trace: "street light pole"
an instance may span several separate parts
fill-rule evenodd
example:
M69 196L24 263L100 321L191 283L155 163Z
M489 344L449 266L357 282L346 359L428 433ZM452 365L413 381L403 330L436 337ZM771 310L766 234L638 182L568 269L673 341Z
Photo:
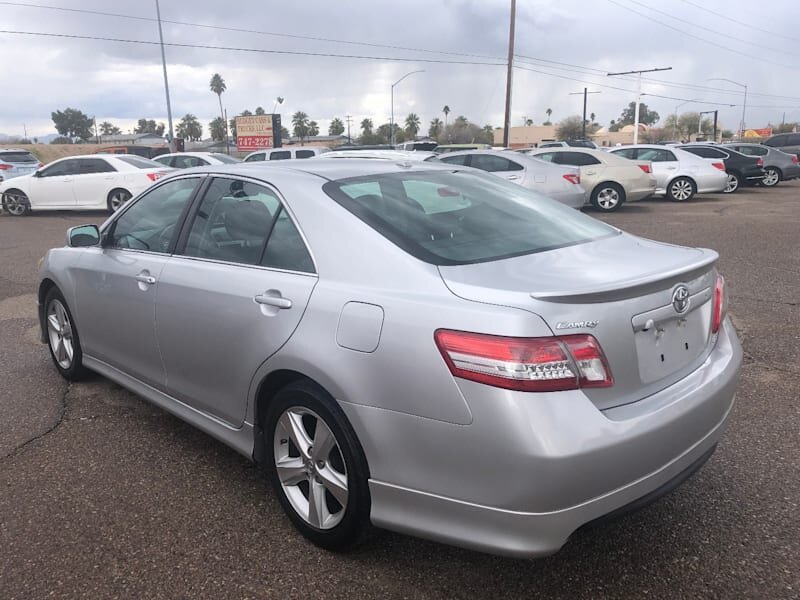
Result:
M637 76L637 94L634 115L634 132L633 143L638 144L640 104L642 94L641 87L641 77L642 73L647 73L661 71L671 70L673 67L667 67L665 68L657 68L642 70L635 70L624 72L607 73L607 76L614 76L636 74Z
M682 106L686 104L701 101L696 99L691 99L693 100L688 100L680 103L676 105L675 110L674 117L675 117L673 125L673 138L676 138L677 133L676 133L678 121L678 109Z
M744 93L742 115L740 126L740 140L744 140L745 124L746 113L747 99L747 92L748 86L744 84L725 78L711 78L706 81L723 81L731 83L739 86L744 89Z
M175 147L174 134L170 98L166 62L162 28L160 13L159 1L155 0L157 15L160 44L164 82L165 87L166 101L168 117L169 137L170 140L169 145L170 152L175 152Z
M394 122L394 87L406 78L413 74L420 73L424 72L424 70L416 70L407 73L391 85L391 103L390 126L390 145L394 146L395 141Z

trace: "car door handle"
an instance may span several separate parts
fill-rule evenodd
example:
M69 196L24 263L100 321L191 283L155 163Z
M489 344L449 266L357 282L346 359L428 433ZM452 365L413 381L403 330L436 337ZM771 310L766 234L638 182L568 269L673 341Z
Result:
M271 306L281 309L290 309L292 306L292 301L279 295L277 296L265 294L259 294L254 297L254 301L259 304Z
M515 180L519 179L519 175L506 175L505 178L509 180Z
M588 171L585 173L587 176L591 176L596 175L596 172L594 171Z
M678 168L674 166L670 166L665 168L668 170L675 170Z
M140 274L135 276L136 281L150 285L156 284L156 278L152 276L144 274Z

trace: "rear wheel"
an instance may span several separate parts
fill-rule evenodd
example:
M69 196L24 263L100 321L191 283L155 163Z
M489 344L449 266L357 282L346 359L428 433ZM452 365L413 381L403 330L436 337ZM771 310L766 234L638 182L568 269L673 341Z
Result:
M722 192L727 194L731 193L735 193L739 188L741 183L741 179L739 174L731 171L728 175L728 180L725 188Z
M781 174L779 170L774 167L766 167L765 170L765 177L761 180L762 185L768 187L772 187L778 184L781 180Z
M30 203L26 194L20 190L12 189L2 194L2 206L4 210L13 216L22 216L26 214L30 211Z
M607 182L598 185L591 194L591 202L594 207L604 212L612 212L617 210L625 201L625 192L621 186L612 182Z
M683 202L691 200L696 193L696 187L694 183L691 179L684 177L679 177L672 181L667 188L667 197L674 202Z
M114 189L109 194L107 200L107 205L110 212L115 212L125 204L133 196L130 192L124 189Z
M369 519L370 499L368 484L368 467L360 445L347 419L333 398L311 381L296 381L281 389L272 401L264 424L267 464L270 479L284 509L295 526L303 535L317 545L332 550L347 550L361 543L371 530Z

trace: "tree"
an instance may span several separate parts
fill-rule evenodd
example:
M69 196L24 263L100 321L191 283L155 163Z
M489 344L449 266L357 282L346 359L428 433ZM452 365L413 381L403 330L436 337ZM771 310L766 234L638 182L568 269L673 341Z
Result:
M62 136L60 136L55 138L49 143L58 145L65 144L72 144L72 139L68 137Z
M437 139L442 131L444 126L443 122L437 117L431 120L428 132L428 136L433 139Z
M286 140L290 137L290 133L288 129L286 127L282 126L281 127L281 136L282 140Z
M447 126L448 116L451 110L449 106L445 105L442 110L443 113L445 118L444 117L444 121L445 129Z
M486 124L482 129L482 138L480 138L480 143L494 144L494 138L495 140L494 132L494 128L490 125Z
M564 119L556 125L556 135L559 139L563 140L580 139L583 134L583 128L584 124L581 116L575 115ZM599 127L595 124L586 124L586 130L587 136L595 132Z
M308 132L307 136L310 137L314 137L318 135L319 135L319 126L317 122L313 120L311 120L308 125Z
M533 120L529 118L526 118L524 123L526 127L527 126L532 126L533 124Z
M192 141L199 141L202 137L202 127L197 117L190 113L186 113L177 126L177 136Z
M552 125L552 123L550 119L553 112L551 108L547 108L545 112L546 112L547 120L542 124L547 125Z
M784 133L789 133L794 132L798 129L800 129L800 123L793 123L784 123L777 125L773 126L773 134Z
M86 140L92 137L91 129L93 125L93 119L77 109L67 108L63 111L59 110L51 113L51 117L58 133L62 136L74 139Z
M138 119L137 126L133 129L135 134L151 133L159 136L163 135L166 126L162 123L156 124L155 120L149 120L144 118Z
M644 124L649 126L654 124L658 121L660 117L658 113L650 110L646 104L640 103L639 123ZM634 124L635 114L636 102L630 102L628 106L623 110L619 119L618 123L622 126L630 124Z
M612 119L610 122L609 129L610 132L615 132L619 131L620 127L620 126L616 121Z
M368 118L364 118L360 123L360 127L364 135L371 135L373 132L374 125L372 120Z
M328 135L333 136L343 135L345 128L344 124L340 118L336 117L331 122L328 129Z
M99 126L100 134L106 136L115 135L119 135L122 133L120 128L107 121L103 121Z
M391 132L394 131L394 136L395 142L402 143L406 138L405 133L398 123L394 123L393 127L388 122L379 126L375 132L375 141L369 142L370 143L387 144L391 143Z
M227 127L225 127L225 120L223 108L221 101L221 95L227 88L225 81L217 72L212 77L209 84L210 91L218 96L219 107L220 111L220 118L225 129L225 137L227 140Z
M405 120L405 132L410 139L416 139L417 134L421 126L421 120L419 116L414 113L410 113Z
M656 144L672 138L672 130L667 127L656 128L654 127L647 129L641 133L641 138L644 143Z
M304 138L308 138L309 132L310 120L306 112L301 111L297 111L292 117L293 133L295 137L299 138L302 146Z
M590 113L590 123L595 123L596 117L595 113L591 112L593 113Z
M213 141L224 141L225 137L225 125L223 117L217 117L209 123L209 133Z
M679 114L677 121L674 114L668 115L664 123L663 129L667 130L671 139L689 140L690 135L698 132L698 128L705 133L713 133L713 121L709 118L704 119L700 122L701 117L699 112L689 112Z
M258 116L262 116L266 115L266 113L263 107L259 106L255 108L255 115Z

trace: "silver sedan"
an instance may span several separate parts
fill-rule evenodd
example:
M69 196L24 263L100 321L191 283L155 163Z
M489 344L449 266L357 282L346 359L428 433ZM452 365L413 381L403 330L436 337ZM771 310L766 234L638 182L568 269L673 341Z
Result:
M528 557L555 553L578 527L610 513L637 507L667 492L701 466L714 451L731 413L743 353L726 312L726 294L715 251L674 246L635 237L500 178L451 165L365 160L318 160L258 165L233 165L184 170L159 182L101 224L71 228L66 246L50 250L41 263L38 297L42 334L57 370L71 381L92 370L131 390L265 466L280 503L299 531L320 546L340 551L361 542L377 526L489 552Z

